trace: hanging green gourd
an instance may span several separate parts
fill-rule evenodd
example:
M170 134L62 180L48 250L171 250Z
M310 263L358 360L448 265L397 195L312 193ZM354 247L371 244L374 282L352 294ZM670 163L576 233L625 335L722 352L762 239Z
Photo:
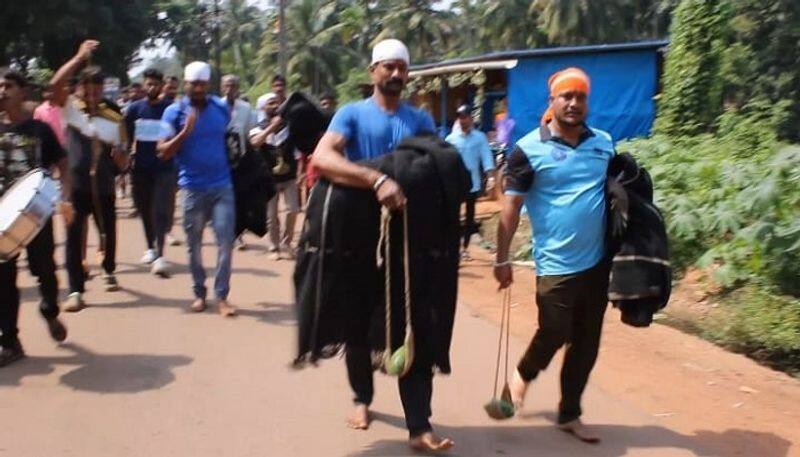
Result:
M484 405L484 409L490 418L497 420L503 420L511 418L515 415L515 410L509 387L508 378L509 345L510 325L510 306L511 300L510 287L507 287L504 291L501 314L501 322L495 371L494 387L492 399ZM505 368L504 372L505 380L501 394L498 398L498 391L499 371L504 337L505 335Z
M403 211L403 246L405 333L404 344L392 352L391 345L391 225L391 213L388 208L382 207L380 235L376 254L378 266L384 265L385 291L385 347L382 362L384 371L393 376L403 377L407 374L413 363L415 354L413 329L411 322L411 304L408 235L407 209Z

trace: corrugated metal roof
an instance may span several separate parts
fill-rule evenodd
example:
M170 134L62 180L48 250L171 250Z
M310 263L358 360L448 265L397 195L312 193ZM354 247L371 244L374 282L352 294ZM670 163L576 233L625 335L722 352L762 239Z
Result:
M439 65L423 69L411 69L409 73L410 77L427 76L448 73L453 73L482 70L509 69L515 67L518 62L517 58L509 60L495 60Z
M418 71L440 67L490 61L509 60L531 58L545 56L572 54L595 53L641 50L653 49L658 51L669 44L669 40L654 40L648 41L592 45L543 48L494 52L472 57L445 60L438 62L417 65L410 67L410 71Z

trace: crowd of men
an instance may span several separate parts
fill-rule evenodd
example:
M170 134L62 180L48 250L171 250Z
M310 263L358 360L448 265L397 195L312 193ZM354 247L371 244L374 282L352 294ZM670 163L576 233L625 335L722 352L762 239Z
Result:
M266 157L277 192L267 205L270 259L292 259L296 217L302 208L301 196L320 176L337 185L372 191L380 205L401 212L407 203L403 188L391 177L357 162L389 154L405 138L436 131L432 116L400 99L408 79L410 60L405 44L389 39L376 44L368 70L374 87L372 96L338 109L311 157L287 147L288 126L277 110L286 99L286 80L280 75L271 80L271 91L258 98L254 108L239 96L240 81L234 74L222 77L220 97L211 94L212 67L203 61L187 64L183 77L183 97L178 96L180 81L152 69L144 72L142 82L131 85L119 105L103 98L104 73L87 62L101 43L87 39L72 58L56 71L34 116L23 108L28 80L19 72L7 70L0 75L0 194L32 168L55 170L64 195L58 209L66 225L66 268L70 284L64 311L79 312L85 305L87 221L91 215L99 232L103 283L108 291L117 290L116 265L117 228L115 176L128 172L147 247L141 261L152 266L152 274L169 278L170 268L165 252L176 206L176 188L181 190L184 229L192 279L191 311L204 312L209 296L201 254L203 230L210 224L216 236L217 262L212 294L220 315L235 316L236 308L229 302L231 267L235 240L235 200L229 161L229 148L256 149ZM558 426L590 443L598 439L580 420L580 399L597 355L603 314L607 304L608 264L604 258L606 168L615 151L608 133L587 126L589 76L573 68L554 74L549 83L550 106L540 126L521 139L509 155L494 274L502 289L513 282L508 249L524 203L534 228L539 328L514 373L510 391L516 407L520 408L529 383L547 367L555 352L566 345ZM458 151L471 179L462 244L465 252L474 229L475 202L483 189L482 173L489 174L488 187L494 186L494 163L486 136L474 127L470 105L457 108L458 127L447 139ZM398 382L412 448L425 451L442 451L454 446L452 440L435 435L430 423L433 367L419 365ZM58 318L59 311L52 221L27 247L28 264L40 283L41 312L55 341L64 341L68 332ZM19 306L16 260L0 263L1 367L24 357L16 325ZM347 425L358 430L369 428L373 385L369 350L347 346L345 356L355 407ZM326 94L320 99L323 109L336 111L335 98ZM281 225L278 210L280 200L287 211ZM89 127L89 119L107 130L101 133Z

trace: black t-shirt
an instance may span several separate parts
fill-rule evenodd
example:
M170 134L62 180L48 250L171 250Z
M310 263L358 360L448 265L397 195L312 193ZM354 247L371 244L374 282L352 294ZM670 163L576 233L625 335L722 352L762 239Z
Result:
M295 147L289 139L277 146L272 145L265 143L259 149L266 161L269 169L270 169L275 183L280 183L295 179L297 175L297 161L294 154ZM258 129L265 129L269 124L269 120L265 119L258 123Z
M0 195L4 194L14 183L18 179L33 169L41 167L49 169L65 156L65 152L49 125L38 120L31 119L15 124L6 124L0 123Z

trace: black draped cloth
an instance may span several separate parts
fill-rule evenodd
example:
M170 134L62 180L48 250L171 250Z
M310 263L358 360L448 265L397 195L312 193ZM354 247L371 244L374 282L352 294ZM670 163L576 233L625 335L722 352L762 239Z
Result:
M315 186L310 197L294 277L298 322L298 349L295 366L338 355L349 338L348 332L364 332L364 328L352 324L370 316L369 339L375 355L381 354L385 345L385 306L384 269L377 266L376 251L379 235L380 207L372 191L336 186L322 179ZM458 154L450 145L433 136L407 138L390 154L361 163L389 175L399 183L407 197L409 256L412 319L417 355L430 358L441 373L450 373L449 351L456 308L460 234L459 215L460 205L468 193L470 181L469 175ZM391 247L392 349L399 347L404 337L403 214L398 212L393 214L390 230Z
M266 205L275 194L275 188L271 173L264 160L259 153L251 148L247 148L243 154L231 162L232 170L232 177L235 195L235 203L236 223L235 234L239 237L246 229L259 236L266 236Z

